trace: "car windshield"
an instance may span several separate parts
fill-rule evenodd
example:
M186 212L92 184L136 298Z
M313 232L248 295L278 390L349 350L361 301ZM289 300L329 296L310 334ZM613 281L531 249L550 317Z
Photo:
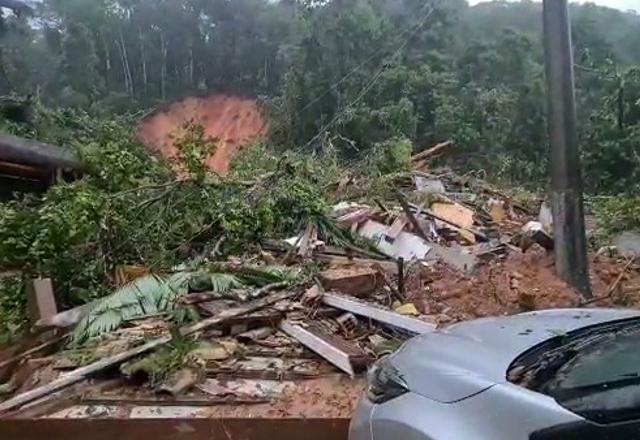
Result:
M625 420L640 417L640 323L635 320L606 325L558 338L527 357L516 367L520 380L511 380L552 397L566 408L589 419L603 423ZM513 366L510 374L513 378Z

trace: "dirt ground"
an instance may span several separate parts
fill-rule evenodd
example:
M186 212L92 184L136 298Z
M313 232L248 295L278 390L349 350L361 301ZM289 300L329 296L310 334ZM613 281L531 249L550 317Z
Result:
M455 271L442 264L429 268L424 268L408 280L410 297L422 313L432 316L438 323L443 324L481 317L511 314L526 311L565 307L575 307L580 305L580 299L577 293L554 274L553 255L539 248L522 253L513 252L503 259L497 259L479 267L469 275ZM632 265L625 272L611 297L589 303L589 307L640 307L640 266ZM594 297L601 297L607 294L610 287L623 270L626 262L625 257L609 256L591 256L590 275Z
M210 169L222 175L227 174L231 159L239 147L253 140L263 138L266 134L268 127L257 101L247 98L224 94L216 94L204 97L191 97L160 107L142 120L137 127L137 134L140 140L152 150L161 154L167 158L172 159L176 157L177 151L173 143L175 138L179 136L185 124L191 122L202 125L206 136L212 139L216 144L216 149L206 162Z

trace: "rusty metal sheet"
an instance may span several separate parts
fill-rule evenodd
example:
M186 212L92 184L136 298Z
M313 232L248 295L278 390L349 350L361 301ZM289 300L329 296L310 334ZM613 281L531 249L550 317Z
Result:
M51 440L129 440L151 439L156 440L224 440L228 439L241 440L296 440L302 438L306 440L347 440L349 420L346 418L318 419L190 419L147 419L143 420L127 419L42 419L27 420L7 419L0 420L0 439Z

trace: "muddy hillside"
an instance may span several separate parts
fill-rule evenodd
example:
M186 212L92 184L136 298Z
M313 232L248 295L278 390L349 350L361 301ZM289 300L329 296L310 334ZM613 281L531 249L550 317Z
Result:
M223 175L227 173L231 158L242 145L265 136L268 126L257 101L248 98L227 94L214 94L204 97L190 97L160 107L144 118L137 127L137 136L147 147L169 159L175 159L177 152L173 140L180 136L186 124L190 122L202 125L206 135L216 143L216 148L206 162L211 170Z

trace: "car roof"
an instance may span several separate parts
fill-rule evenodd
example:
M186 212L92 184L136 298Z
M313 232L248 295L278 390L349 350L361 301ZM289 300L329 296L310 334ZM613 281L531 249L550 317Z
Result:
M411 340L392 356L392 361L398 368L411 388L426 396L442 402L451 402L462 399L496 384L505 382L508 366L522 353L556 336L590 326L618 320L640 317L640 311L617 309L556 309L532 312L509 316L486 318L456 324L431 333L419 336Z

